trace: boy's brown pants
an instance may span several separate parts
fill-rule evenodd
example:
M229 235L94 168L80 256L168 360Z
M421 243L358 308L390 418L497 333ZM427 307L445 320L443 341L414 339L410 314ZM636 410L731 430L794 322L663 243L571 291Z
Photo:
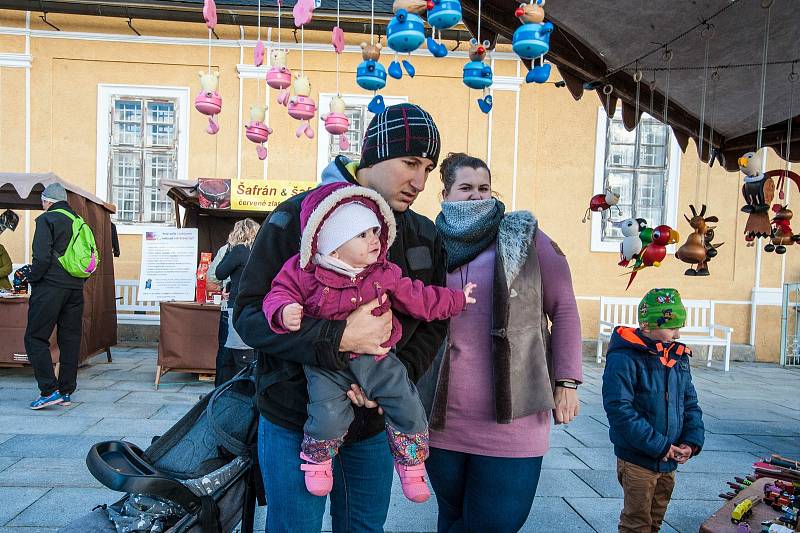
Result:
M617 469L618 479L623 488L624 494L624 506L620 516L619 533L657 533L660 529L675 483L675 472L663 473L656 472L617 458Z

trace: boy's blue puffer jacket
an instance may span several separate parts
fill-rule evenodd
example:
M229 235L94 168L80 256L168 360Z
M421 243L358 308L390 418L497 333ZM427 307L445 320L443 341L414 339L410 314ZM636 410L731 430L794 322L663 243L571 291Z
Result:
M656 472L669 472L677 469L677 461L662 462L671 445L688 444L698 454L704 442L704 429L702 414L691 378L689 359L691 352L685 345L676 342L666 346L640 336L638 329L618 327L614 331L609 346L602 387L603 403L609 422L609 433L617 457Z

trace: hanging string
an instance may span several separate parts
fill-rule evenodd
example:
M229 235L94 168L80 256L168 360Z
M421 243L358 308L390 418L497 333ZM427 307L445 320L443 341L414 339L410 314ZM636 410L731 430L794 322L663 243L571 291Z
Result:
M258 18L257 16L258 21L257 38L257 42L261 42L261 0L258 0ZM257 78L257 102L261 103L261 83Z
M669 96L670 83L671 61L673 57L673 53L670 49L666 49L663 55L663 60L667 63L666 78L666 85L664 99L664 108L662 117L664 125L668 125L668 118Z
M371 0L371 7L370 28L370 45L374 44L374 0Z
M478 10L477 31L477 39L479 46L481 42L480 36L481 32L482 4L481 0L478 0Z
M709 148L709 159L708 164L706 167L706 181L704 202L707 206L708 203L712 157L713 157L712 153L714 149L713 143L714 135L714 128L716 112L716 85L720 77L719 72L714 71L711 76L712 85L711 86L711 117L709 122L710 130L708 146Z
M636 83L635 107L634 122L635 126L639 124L640 93L641 82L643 75L642 71L638 70L633 74L633 78Z
M337 96L340 96L340 54L337 50L336 57L336 92ZM341 1L337 0L336 21L336 26L340 28L340 2Z
M763 131L764 109L764 105L765 97L767 61L771 7L771 1L770 4L767 8L767 13L765 21L764 38L762 61L761 81L758 120L756 151L761 150L762 144Z
M706 105L707 83L708 80L707 73L709 58L709 53L711 37L713 33L713 26L707 26L701 33L701 37L705 39L704 65L704 69L702 77L702 89L698 145L698 153L696 173L695 204L699 203L700 190L701 164L702 160L704 141L704 133Z
M783 187L779 187L779 198L784 201L789 191L789 187L791 180L786 180L790 168L791 142L792 137L793 103L795 84L799 77L793 68L788 78L790 85L789 109L787 122L786 145L784 153L785 162L784 175L780 178L779 183Z
M208 73L211 74L211 54L212 40L211 42L212 34L212 30L210 27L208 30Z
M305 25L301 26L301 75L304 75L304 26Z
M281 14L282 0L277 0L278 12L278 47L280 50L281 40Z
M656 73L657 72L653 71L653 78L649 85L650 91L650 100L649 111L650 115L654 118L656 117L654 106L654 97L656 85Z

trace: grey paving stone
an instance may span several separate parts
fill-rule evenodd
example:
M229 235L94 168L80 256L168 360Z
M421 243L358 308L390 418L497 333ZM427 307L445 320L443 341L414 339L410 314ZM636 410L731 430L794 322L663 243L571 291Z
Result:
M712 420L705 421L706 431L719 434L727 434L745 436L749 435L762 436L789 436L800 437L800 422L794 421L784 421L784 423L777 423L770 421L746 420Z
M570 506L574 508L580 515L585 520L593 527L595 531L602 533L609 533L616 532L619 521L619 517L623 504L623 500L616 498L579 498L567 497L566 499ZM662 524L661 533L677 533L669 524ZM689 531L697 531L697 527L694 530L680 531L680 533L689 533Z
M92 445L103 440L116 440L120 437L107 436L61 435L55 441L52 436L40 435L18 435L0 445L0 456L17 460L26 457L31 458L35 457L42 458L54 457L84 459Z
M674 500L713 500L718 499L718 494L730 491L726 481L734 481L734 475L726 473L696 473L684 472L679 470L676 475L676 483L672 498ZM737 475L745 475L753 472L745 470Z
M0 533L58 533L59 528L51 528L29 527L0 527Z
M587 484L603 498L623 498L623 492L617 478L616 470L594 470L582 469L573 471L577 476ZM568 494L563 495L568 497Z
M0 471L4 470L15 463L21 458L18 457L12 457L4 456L0 455Z
M705 442L703 446L703 454L706 451L741 451L759 454L766 452L769 448L753 442L745 438L734 435L720 434L714 434L706 431L705 438ZM774 437L762 437L769 439Z
M800 457L800 439L793 437L763 436L754 436L748 435L743 438L765 448L771 453L776 453L793 457Z
M85 379L84 376L79 375L78 382L81 391L92 390L106 390L113 389L113 385L117 382L115 380L105 379L94 377L90 379Z
M684 464L679 466L678 470L682 472L698 472L721 473L727 473L739 475L752 472L752 463L757 460L757 455L745 452L704 451L699 456L692 458Z
M13 434L0 434L0 443L2 443L8 440L14 436Z
M585 445L564 431L563 426L556 426L552 428L550 436L550 447L564 447L572 449L578 447L582 447Z
M171 405L164 405L159 407L158 411L148 418L155 420L172 420L177 421L191 409L192 405L187 403Z
M27 375L5 375L2 381L2 387L12 389L28 389L33 391L36 390L36 382L33 376L32 369L25 368L30 373Z
M127 394L119 403L126 403L143 404L145 403L163 405L178 403L188 404L193 405L199 400L198 395L193 393L187 393L164 391L141 392L135 391Z
M542 469L540 479L537 491L537 496L548 497L562 497L565 495L572 495L578 497L594 497L598 494L587 484L571 471L567 470L546 470Z
M102 374L102 379L110 379L118 381L136 381L141 382L154 381L155 377L155 366L150 370L127 370L123 369L117 370L110 370Z
M531 511L521 532L528 533L551 532L561 531L572 533L586 533L594 531L584 519L561 498L553 497L540 497L536 496Z
M83 416L99 418L127 418L132 419L149 418L159 410L160 406L156 404L104 403L87 402L79 404L73 409L63 414L64 417L79 416Z
M413 503L400 494L393 494L390 502L388 514L384 529L388 531L410 531L423 533L436 532L437 508L435 498L431 497L427 502L421 504Z
M105 503L112 503L120 498L123 494L104 488L100 489L90 488L54 488L8 523L7 526L46 527L61 527L84 515L97 505ZM56 513L50 512L53 508L60 508L60 512Z
M600 470L616 470L617 461L610 443L606 447L584 448L570 448L570 451L591 469Z
M72 396L73 402L78 402L82 403L91 402L98 402L104 404L109 404L118 401L130 392L124 390L106 389L99 390L87 389L82 389L79 381L79 388Z
M39 396L33 391L30 395L23 397L19 397L12 399L6 399L2 400L3 412L7 414L20 415L24 416L29 414L40 417L57 417L62 415L68 410L72 408L72 406L65 407L60 405L56 405L37 410L35 413L30 409L30 403Z
M556 469L560 470L567 469L585 468L586 465L577 457L571 453L567 448L551 448L545 456L544 456L542 468L545 469Z
M46 462L38 458L23 458L0 473L0 486L12 487L101 487L100 483L95 480L86 467L84 459L60 458L49 458Z
M672 501L669 506L665 518L665 522L681 533L693 533L698 531L703 522L722 506L724 502L720 499L712 500L690 500Z
M4 525L45 494L48 489L42 488L20 488L0 487L0 502L3 502L0 506L0 525Z
M144 419L144 420L117 418L104 418L82 433L86 435L97 435L120 434L131 436L141 436L148 437L165 433L174 423L168 420L156 420Z
M40 413L28 410L27 413L16 415L0 415L0 426L5 431L10 433L29 434L72 435L78 434L97 422L98 418L80 417L72 417L68 419L62 417L44 416L36 416Z

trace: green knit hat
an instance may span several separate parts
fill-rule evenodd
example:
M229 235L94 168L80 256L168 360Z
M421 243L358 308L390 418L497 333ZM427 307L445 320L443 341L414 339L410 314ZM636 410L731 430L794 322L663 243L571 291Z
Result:
M638 305L639 325L646 326L651 329L670 329L681 328L685 326L686 316L686 310L681 301L680 293L675 289L669 288L657 288L649 291L644 297Z

